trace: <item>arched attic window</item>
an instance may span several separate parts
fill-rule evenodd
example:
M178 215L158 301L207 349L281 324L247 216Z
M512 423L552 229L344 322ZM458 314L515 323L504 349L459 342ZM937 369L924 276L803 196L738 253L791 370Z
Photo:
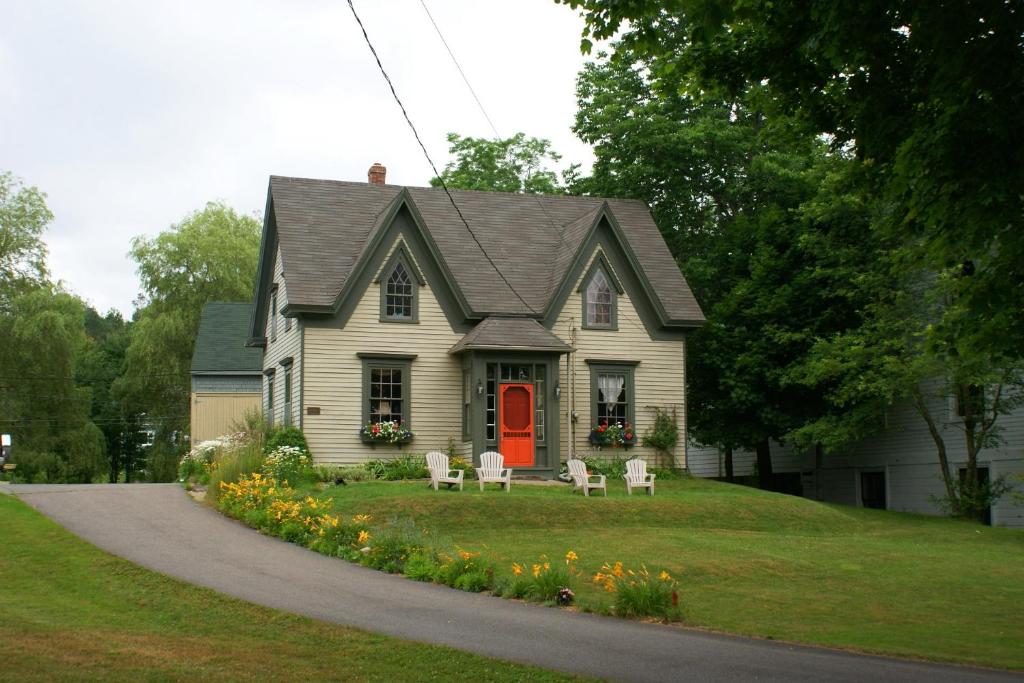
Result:
M584 289L584 326L588 328L607 329L615 329L617 323L616 306L616 290L613 286L602 264L598 263L591 271L589 279Z
M380 276L381 292L380 317L383 322L416 322L418 311L417 299L419 282L416 273L410 266L404 254L399 252L387 263Z

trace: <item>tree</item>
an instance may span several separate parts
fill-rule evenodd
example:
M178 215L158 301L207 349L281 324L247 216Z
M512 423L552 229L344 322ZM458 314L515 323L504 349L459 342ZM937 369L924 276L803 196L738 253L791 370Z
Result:
M928 333L955 339L961 353L976 350L1014 359L1024 356L1024 288L1010 284L1024 281L1024 137L1015 114L1024 108L1024 53L1019 42L1024 30L1024 12L1016 3L996 0L969 2L896 2L885 0L843 4L822 0L751 3L740 0L693 0L617 2L610 0L560 0L583 10L589 37L608 38L629 22L626 42L640 53L658 59L657 79L678 72L696 75L699 89L735 94L760 89L770 110L792 112L818 132L829 135L837 147L851 145L858 158L875 168L883 180L881 192L891 205L876 226L904 239L906 263L941 275L934 282L957 302L929 326Z
M37 482L74 482L89 483L107 470L103 434L90 420L91 390L78 384L76 376L80 359L89 342L84 330L84 306L77 297L43 283L10 299L8 311L0 315L0 427L12 434L12 450L20 478Z
M130 254L136 262L142 284L141 307L136 314L125 355L125 372L114 385L118 398L146 414L144 421L153 427L162 443L160 451L170 453L169 459L173 458L173 449L165 449L188 424L190 364L202 306L207 302L249 300L253 294L261 227L254 217L241 215L222 203L211 203L153 238L135 237ZM166 474L172 468L164 463L150 463Z
M839 355L817 357L806 379L816 383L835 371L831 381L839 382L830 411L837 418L844 401L910 396L932 433L952 509L978 509L969 502L979 488L972 454L994 440L995 419L1008 406L1006 390L1015 384L1024 349L1019 342L1024 333L1024 262L1024 137L1014 115L1024 103L1024 54L1019 41L1024 29L1024 14L1014 3L992 0L964 3L889 2L835 3L824 0L749 3L738 0L685 0L619 3L611 0L564 0L583 9L587 24L583 50L590 50L590 37L609 38L627 21L630 25L621 42L651 62L651 76L659 90L672 91L681 72L692 79L684 91L734 98L756 95L767 114L792 113L797 121L830 139L834 149L851 151L876 183L882 209L871 218L876 240L891 241L895 280L916 303L929 300L928 315L899 316L900 306L877 307L866 318L862 329L823 343ZM968 442L967 497L959 495L922 393L926 382L955 397L992 396L992 413L983 418L968 411L958 422ZM863 348L872 348L893 363L874 382L842 381Z
M85 330L89 343L82 354L76 371L79 383L91 390L90 417L103 433L106 445L106 452L110 461L109 478L111 483L117 483L121 471L125 471L129 482L131 474L125 444L131 441L132 433L138 429L139 414L119 398L113 390L114 383L121 374L130 337L130 324L126 322L118 311L112 310L103 316L89 306L85 311Z
M34 187L26 187L9 172L0 172L0 311L7 306L15 290L31 284L37 284L46 279L46 247L41 236L53 217L45 202L45 195Z
M455 159L447 164L439 177L431 178L431 186L438 187L442 184L450 188L535 194L563 194L565 190L556 172L547 167L548 162L557 164L561 159L561 155L554 151L549 140L527 137L521 132L510 138L489 140L485 138L462 137L454 132L447 135L449 152ZM563 181L570 182L575 176L576 165L562 171Z
M787 374L800 365L817 337L858 324L859 294L846 278L872 256L866 212L855 192L862 180L851 173L852 160L833 152L785 116L765 116L755 95L729 101L711 94L691 95L684 75L665 77L657 88L650 77L661 69L656 59L644 57L622 42L611 56L603 55L585 67L577 82L579 110L574 130L595 148L593 175L579 180L573 188L594 194L637 197L646 201L706 313L707 324L688 338L689 433L700 442L716 445L726 451L728 476L731 450L742 447L758 451L758 471L765 487L773 485L769 440L785 440L826 409L826 386L788 381Z

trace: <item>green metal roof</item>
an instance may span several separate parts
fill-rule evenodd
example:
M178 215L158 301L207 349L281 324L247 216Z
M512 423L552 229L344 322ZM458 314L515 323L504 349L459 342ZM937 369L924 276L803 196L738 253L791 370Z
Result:
M203 307L191 365L191 373L222 373L227 374L250 373L258 373L262 371L262 349L244 345L248 337L252 308L252 304L247 302L210 302Z

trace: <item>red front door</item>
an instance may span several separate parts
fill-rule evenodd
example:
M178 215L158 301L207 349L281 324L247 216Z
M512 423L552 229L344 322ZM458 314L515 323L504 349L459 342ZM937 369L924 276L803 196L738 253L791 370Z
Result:
M534 429L533 418L534 408L532 384L501 384L500 389L500 433L499 450L504 457L506 467L530 467L534 465Z

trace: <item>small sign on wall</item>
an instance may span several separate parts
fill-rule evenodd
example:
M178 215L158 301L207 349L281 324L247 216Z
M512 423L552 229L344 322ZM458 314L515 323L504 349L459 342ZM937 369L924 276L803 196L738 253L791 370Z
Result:
M306 411L306 415L320 415L321 413L320 407L311 406L307 406Z

